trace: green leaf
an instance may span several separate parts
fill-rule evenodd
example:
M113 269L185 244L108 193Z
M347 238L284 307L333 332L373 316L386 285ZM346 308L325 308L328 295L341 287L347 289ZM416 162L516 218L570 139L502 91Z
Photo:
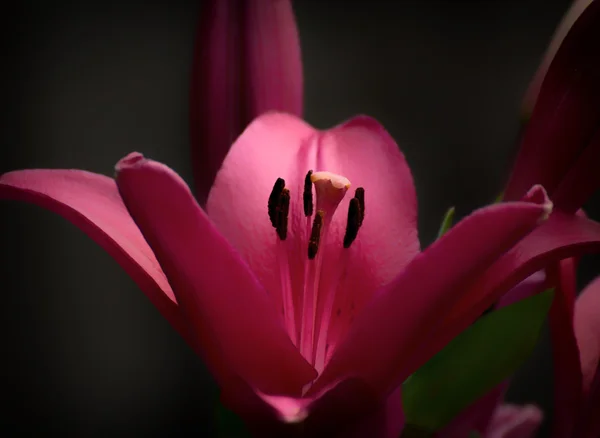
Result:
M455 212L455 208L451 206L446 212L438 233L437 239L438 239L444 235L451 227L453 223L453 220Z
M250 433L248 432L244 423L238 416L219 402L218 402L215 410L217 430L218 428L217 437L220 438L242 438L251 437Z
M515 372L530 354L538 340L539 334L553 298L553 290L548 290L542 293L490 313L482 317L453 340L404 382L402 390L403 406L407 423L426 430L435 431L443 427L464 409Z
M502 202L504 196L504 192L502 192L495 198L494 203L498 203Z

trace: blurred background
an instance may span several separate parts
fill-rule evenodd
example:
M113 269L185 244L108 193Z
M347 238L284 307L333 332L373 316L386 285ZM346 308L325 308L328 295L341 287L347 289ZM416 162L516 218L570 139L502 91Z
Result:
M306 119L319 128L330 127L359 112L378 118L401 146L413 170L419 201L419 226L423 247L433 240L445 210L454 204L460 217L493 200L501 191L516 150L519 127L518 109L523 95L554 30L571 1L524 0L518 1L295 1L304 59ZM0 307L1 387L4 408L0 412L0 436L20 436L56 432L66 436L214 436L212 405L218 389L199 360L115 262L78 229L61 218L38 207L15 202L0 202L2 303ZM191 167L188 148L188 87L194 36L199 7L195 1L83 1L16 2L2 15L4 123L0 132L0 172L23 168L80 168L112 176L117 160L132 150L168 164L191 183ZM546 331L538 349L514 380L508 396L511 401L540 403L551 416L552 394L550 348ZM581 287L600 271L600 258L588 257L582 261L579 280ZM600 196L586 206L590 216L600 221Z

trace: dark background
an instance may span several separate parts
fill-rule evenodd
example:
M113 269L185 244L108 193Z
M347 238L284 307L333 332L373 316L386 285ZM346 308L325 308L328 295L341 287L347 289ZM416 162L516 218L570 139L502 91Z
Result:
M414 173L419 201L419 224L423 247L432 241L445 209L454 204L460 217L493 199L501 190L516 149L519 102L569 1L303 1L294 3L304 52L306 120L323 129L360 112L375 116L387 127L406 155ZM79 230L61 218L37 207L15 202L0 203L3 301L0 307L1 385L0 436L15 436L35 432L57 432L65 436L212 436L212 402L217 390L202 364L115 262ZM112 176L115 161L134 149L169 165L191 183L188 143L187 94L198 5L195 1L144 2L66 1L43 3L24 1L5 8L2 21L4 114L1 136L0 172L23 168L81 168ZM537 401L550 410L552 396L549 345L546 333L539 348L514 381L508 399L520 402ZM582 265L580 283L585 284L598 272L599 258L585 258ZM600 220L598 196L587 207L592 217Z

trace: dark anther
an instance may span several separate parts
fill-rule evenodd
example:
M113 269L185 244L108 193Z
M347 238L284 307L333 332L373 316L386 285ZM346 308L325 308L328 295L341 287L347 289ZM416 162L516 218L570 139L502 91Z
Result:
M323 218L324 212L320 209L316 214L313 223L310 237L308 247L308 259L315 259L318 250L321 232L321 230L323 223Z
M273 227L277 229L278 217L279 219L280 200L282 193L285 187L285 182L282 178L278 178L275 183L271 193L268 200L268 215Z
M364 196L365 192L363 187L358 187L355 191L355 198L358 199L360 207L359 226L363 226L362 225L364 219L365 211L365 201Z
M284 188L281 194L279 203L277 225L276 230L278 235L281 240L285 240L287 236L288 217L289 211L290 198L290 194L288 189Z
M347 219L347 225L345 233L344 238L343 244L344 248L349 248L357 236L360 225L360 203L359 199L355 197L350 200Z
M312 187L312 183L311 178L313 171L309 170L305 178L304 185L303 198L304 212L307 217L313 215L313 206Z

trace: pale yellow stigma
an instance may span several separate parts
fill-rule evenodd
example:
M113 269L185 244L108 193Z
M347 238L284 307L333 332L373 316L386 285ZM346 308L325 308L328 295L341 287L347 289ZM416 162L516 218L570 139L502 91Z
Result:
M311 182L316 185L318 181L319 182L324 182L329 181L333 188L341 190L345 189L344 193L350 188L351 184L349 180L343 176L326 171L320 171L312 173L311 178Z
M325 171L311 173L311 181L315 187L316 199L316 210L322 210L327 219L332 216L337 207L344 197L351 184L348 179L340 175Z

